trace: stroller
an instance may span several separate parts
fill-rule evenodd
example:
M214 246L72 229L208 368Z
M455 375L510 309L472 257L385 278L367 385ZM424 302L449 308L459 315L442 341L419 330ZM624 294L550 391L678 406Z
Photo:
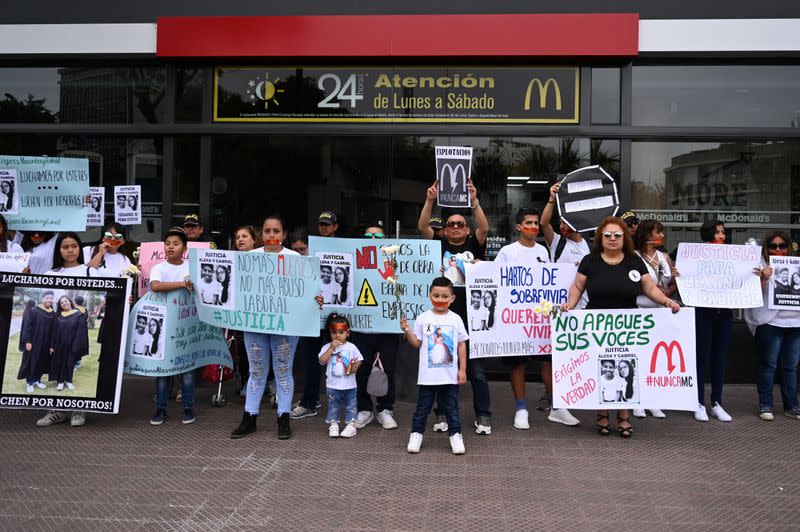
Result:
M208 365L202 368L202 378L207 382L218 384L217 394L212 395L211 400L212 407L224 407L227 401L222 391L222 384L237 377L237 385L241 385L239 366L239 359L236 339L232 331L228 330L226 333L226 342L233 361L234 369L228 368L222 365Z

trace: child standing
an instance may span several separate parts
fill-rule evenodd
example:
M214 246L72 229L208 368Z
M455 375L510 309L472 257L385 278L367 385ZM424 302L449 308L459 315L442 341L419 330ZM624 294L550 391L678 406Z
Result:
M342 437L349 438L355 436L357 432L356 422L357 416L357 392L356 373L362 362L363 356L355 345L347 341L349 336L349 323L346 317L333 312L327 318L325 327L330 333L331 341L323 346L318 356L320 365L327 365L326 376L326 387L328 398L328 412L325 421L330 424L329 431L329 437ZM340 410L344 410L345 427L340 433L339 428Z
M420 350L418 381L418 401L412 422L412 430L407 448L409 453L419 453L428 417L435 398L441 411L446 417L451 446L453 454L464 454L465 450L462 436L458 406L458 386L466 382L466 343L468 336L461 318L448 309L455 299L453 284L445 276L432 280L429 296L433 308L417 317L413 331L404 317L400 322L401 328L410 344Z
M150 290L154 292L166 292L183 289L191 291L193 287L189 277L189 267L187 262L182 259L187 246L187 239L186 232L181 227L172 227L166 233L164 243L166 260L152 267L150 278ZM190 370L177 376L182 383L182 401L184 409L182 424L191 424L197 419L193 410L194 394L194 371ZM160 425L165 421L167 404L172 376L156 377L157 389L157 408L150 420L150 425Z

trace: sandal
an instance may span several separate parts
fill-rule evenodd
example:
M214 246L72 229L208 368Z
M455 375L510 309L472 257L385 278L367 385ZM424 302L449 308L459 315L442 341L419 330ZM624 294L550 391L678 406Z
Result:
M595 430L602 436L606 436L610 434L610 428L609 424L602 425L598 422L604 419L606 420L610 419L608 415L604 415L598 414L597 417L597 422L595 426Z
M617 429L620 437L625 438L630 438L633 434L633 428L630 424L628 417L623 418L618 416L617 419L618 424L624 422L628 423L628 427L623 427L619 425Z

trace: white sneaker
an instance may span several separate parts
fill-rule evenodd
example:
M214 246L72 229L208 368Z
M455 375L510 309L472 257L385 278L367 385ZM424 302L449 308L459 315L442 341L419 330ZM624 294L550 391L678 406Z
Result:
M65 413L56 411L51 411L41 418L36 422L37 426L44 427L66 421L67 417Z
M47 386L43 383L41 382L37 382L33 384L40 389L45 389L46 387Z
M383 428L388 430L397 428L397 424L393 416L393 412L389 410L383 410L377 414L377 419Z
M641 418L645 418L646 416L646 411L643 409L632 409L632 413L634 417Z
M409 441L407 447L407 451L410 453L419 453L423 437L421 433L412 432L410 435Z
M62 383L58 383L57 388L56 386L57 391L63 391L64 387L64 384Z
M715 403L712 409L712 414L720 421L724 422L728 422L732 421L732 417L725 411L719 403Z
M34 391L34 386L30 384L29 383L26 387L26 392L29 393L33 393Z
M438 416L435 421L433 425L433 432L448 432L448 425L445 416Z
M449 439L452 451L453 454L460 455L465 453L465 449L461 433L457 433L449 437Z
M769 421L773 421L774 419L774 414L769 410L765 409L760 411L759 418L762 420Z
M69 390L74 390L75 388L74 384L70 382L68 382L67 381L66 386Z
M73 411L71 415L70 425L73 427L82 426L86 423L86 413L83 411Z
M666 418L665 414L662 410L658 409L650 409L650 414L651 412L652 417L660 419Z
M484 416L480 416L474 423L476 433L479 434L490 435L492 430L490 418Z
M694 414L694 419L701 422L705 422L709 421L708 415L706 409L705 405L698 405L698 407Z
M351 422L346 425L346 427L341 431L340 436L344 438L349 438L354 437L357 433L357 429L356 422Z
M576 426L580 424L580 421L571 414L568 409L564 408L551 408L550 414L548 416L548 420L552 422L561 423L567 426Z
M375 420L375 417L372 411L359 411L355 423L356 428L362 429L367 425Z
M340 435L338 422L331 422L329 428L329 437L339 437Z
M515 414L513 426L518 429L524 430L530 429L529 418L529 413L527 409L518 409Z

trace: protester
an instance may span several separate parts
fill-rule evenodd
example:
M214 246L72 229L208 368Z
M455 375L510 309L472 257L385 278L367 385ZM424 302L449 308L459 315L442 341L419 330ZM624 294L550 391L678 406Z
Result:
M435 237L440 239L444 237L444 222L441 217L437 216L433 216L429 219L428 226L433 230Z
M54 294L53 290L46 290L43 295L41 303L37 304L32 298L27 301L21 324L19 349L22 353L21 363L17 378L26 380L26 389L27 393L34 393L34 388L43 389L47 387L42 381L43 374L48 373L52 346L52 333L55 321L54 300ZM52 422L66 421L66 417L56 412L57 416L53 417ZM38 426L47 426L43 423Z
M357 402L356 398L357 392L356 374L364 359L357 347L348 341L349 331L349 323L346 317L335 312L330 314L326 320L325 327L329 334L331 341L323 346L318 356L320 365L326 365L326 388L328 399L328 410L325 422L329 424L329 436L351 438L357 434ZM340 410L345 423L345 428L340 432L339 428Z
M243 399L246 395L246 384L249 377L249 367L244 340L244 331L230 330L228 334L231 334L236 345L238 380L240 384L239 394ZM251 251L263 245L261 241L260 234L251 224L237 228L234 235L235 250L245 252ZM275 404L275 394L272 388L269 392L271 404ZM271 382L274 389L274 376Z
M339 227L336 214L332 211L327 210L321 212L318 218L318 230L319 236L326 237L335 237Z
M628 227L631 234L634 235L637 233L640 221L637 215L632 211L626 211L619 217L624 221Z
M209 237L205 235L203 224L198 214L191 213L185 216L183 224L183 228L186 234L187 241L192 242L210 242L210 249L217 249L216 244Z
M395 386L395 371L397 354L400 338L398 334L364 332L351 332L351 342L358 348L364 359L364 363L359 367L356 377L358 387L357 396L358 418L356 422L357 428L361 429L376 419L383 428L388 430L398 428L394 416ZM386 395L377 398L377 416L375 415L373 401L367 390L368 379L376 358L379 358L388 379L388 389ZM363 233L365 238L384 239L383 227L379 224L367 226Z
M21 246L25 252L31 253L28 264L28 269L31 274L43 274L51 269L55 253L56 245L57 233L35 230L33 231L25 231Z
M290 232L289 241L291 249L304 256L308 256L308 232L305 228L297 227Z
M234 240L236 251L250 251L262 245L260 238L255 228L251 225L241 226L237 228L234 234Z
M194 288L189 278L189 263L182 258L187 246L187 236L185 230L179 227L173 227L166 232L164 242L165 260L153 266L150 277L150 291L155 292L168 292L185 289L191 292ZM190 424L196 422L196 415L194 409L195 374L192 369L176 376L181 383L181 397L183 409L182 424ZM173 376L160 376L156 378L157 392L157 403L156 410L150 419L150 425L161 425L166 419L167 404Z
M679 304L663 294L655 284L641 258L636 255L628 227L622 219L615 217L607 217L600 222L596 232L591 253L582 259L569 294L569 301L562 307L567 311L576 308L584 291L589 292L589 302L586 309L630 309L637 308L637 298L642 292L656 303L670 308L674 312L678 312L680 308ZM620 436L626 438L632 436L633 428L630 423L628 410L622 409L617 411L618 432ZM597 414L596 430L601 436L611 433L607 410L600 410Z
M119 277L125 269L131 266L131 262L127 256L120 252L120 248L125 244L127 231L124 226L119 225L115 223L107 224L103 230L102 239L97 245L91 246L85 246L83 249L83 259L87 266L96 270L99 277Z
M785 416L800 419L797 390L797 371L800 360L800 310L788 309L769 309L769 283L773 272L769 262L769 256L788 256L791 244L789 236L783 231L774 231L767 234L763 241L761 266L756 273L761 278L764 306L745 310L744 317L751 332L755 337L759 352L759 365L757 379L757 388L759 404L759 417L767 422L774 419L773 408L773 390L777 365L780 360L781 370L780 389Z
M23 252L22 247L18 244L9 239L8 227L7 222L4 216L0 213L0 252L19 253Z
M446 420L452 454L465 454L465 449L461 432L458 399L458 387L466 382L467 346L468 335L461 318L455 313L449 310L456 296L451 281L444 277L437 277L431 284L429 293L432 309L424 312L416 318L413 331L405 318L401 318L400 325L410 346L419 350L418 391L418 399L407 449L408 453L419 453L427 421L435 399Z
M636 254L643 260L652 280L665 296L672 297L677 290L675 279L677 272L671 259L668 255L660 250L664 243L663 225L659 222L654 220L646 220L639 224L633 238ZM638 308L652 308L659 306L642 293L637 299ZM650 409L651 415L656 418L666 418L665 414L660 409ZM633 416L644 418L647 412L643 409L633 409Z
M550 262L557 263L579 265L581 260L590 252L589 246L580 233L573 230L564 220L560 220L558 233L554 232L551 222L557 194L562 184L558 182L550 187L550 196L542 211L540 227L550 251ZM545 387L545 395L538 401L537 410L545 411L549 410L548 420L570 426L576 426L580 422L566 409L552 409L552 355L544 355L537 357L541 364L540 374ZM576 308L583 309L588 302L588 296L585 292Z
M486 239L489 229L489 223L480 205L475 187L470 178L468 185L472 211L477 227L473 235L466 218L463 214L453 213L446 217L446 226L441 240L442 246L443 275L453 281L455 299L453 303L453 310L461 319L463 323L468 323L466 289L464 284L465 274L463 263L484 259ZM473 392L473 404L476 433L487 435L491 433L491 400L488 382L485 371L484 362L480 359L468 359L467 369ZM437 197L438 179L426 192L426 198L418 222L418 230L423 237L429 239L435 238L434 231L429 225L432 209ZM447 431L447 422L440 413L436 411L437 419L433 431ZM444 270L444 264L448 264L448 268Z

